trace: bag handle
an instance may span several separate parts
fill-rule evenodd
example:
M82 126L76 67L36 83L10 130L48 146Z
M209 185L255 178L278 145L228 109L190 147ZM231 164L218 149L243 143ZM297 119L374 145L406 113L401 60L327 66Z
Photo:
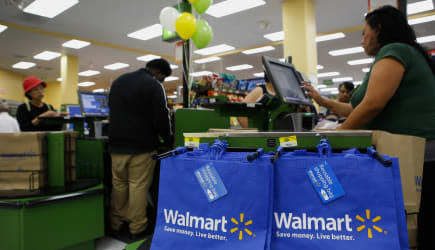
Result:
M251 162L258 158L264 153L264 149L262 148L258 148L260 149L257 149L255 153L251 154L248 154L247 157L247 161L250 162Z
M181 154L186 152L187 150L187 148L185 147L177 147L176 149L160 154L156 154L152 155L152 159L155 160L159 160L175 155Z
M391 167L392 165L392 160L390 159L385 159L373 148L375 147L370 147L366 149L368 154L369 155L373 157L381 163L385 167Z
M218 160L222 158L223 154L225 154L226 150L228 145L226 141L222 140L216 139L210 148L210 158L213 160Z
M321 139L318 144L317 147L318 152L321 158L322 157L328 157L332 154L332 150L330 145L329 140L325 139Z

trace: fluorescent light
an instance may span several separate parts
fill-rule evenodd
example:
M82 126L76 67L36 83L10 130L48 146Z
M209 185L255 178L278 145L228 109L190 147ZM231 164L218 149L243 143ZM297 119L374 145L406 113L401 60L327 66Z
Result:
M170 76L168 77L167 77L163 80L166 82L179 80L179 77Z
M211 5L207 11L206 12L207 14L212 16L218 18L233 14L239 12L243 11L260 6L266 4L266 2L262 0L227 0L221 2L217 4Z
M254 73L253 76L258 77L264 77L264 72L259 72L261 73Z
M317 74L317 78L326 77L337 76L341 74L338 72L324 72L326 73L321 73Z
M0 33L7 29L8 27L4 25L1 25L0 23Z
M364 59L361 59L348 61L347 63L350 65L354 65L369 64L373 62L375 60L372 58L368 58Z
M262 47L248 50L242 51L243 54L249 54L247 55L252 54L261 53L263 52L275 50L275 48L271 46L266 46Z
M285 58L280 58L279 61L284 62L285 62Z
M210 75L213 73L209 71L199 71L201 72L196 72L190 73L190 76L195 77L205 76Z
M57 78L57 81L62 82L62 78Z
M90 45L90 42L83 41L74 39L69 41L68 41L62 44L63 47L66 47L76 49L80 49L89 45Z
M270 33L263 36L267 39L275 42L276 41L280 41L284 40L284 33L283 31L279 31L279 32Z
M363 67L362 72L366 73L369 72L370 68L368 66L367 68L364 68Z
M177 97L176 95L170 95L166 97L172 99L178 98Z
M318 90L319 89L324 88L328 87L326 86L328 85L321 84L317 85Z
M95 85L95 82L82 82L77 84L79 85L77 86L82 87L87 87Z
M36 0L23 9L24 12L49 18L53 18L58 15L75 5L80 2L77 0Z
M352 47L354 48L349 48L337 50L333 50L328 52L330 55L334 56L338 56L352 54L364 52L364 51L363 47Z
M208 58L195 60L194 62L198 64L200 64L209 62L218 61L222 59L219 57L210 57Z
M424 43L431 42L435 41L435 35L430 35L432 36L426 36L417 38L417 42L420 43Z
M128 34L127 36L131 38L133 38L141 40L149 40L157 37L162 36L163 29L161 24L155 24L144 28Z
M56 58L61 56L61 53L49 51L44 51L34 56L35 60L36 59L48 61Z
M91 70L86 70L88 71L84 71L77 74L80 76L84 76L87 77L97 75L101 73L99 71Z
M353 82L355 86L357 85L361 85L362 83L362 81L355 81Z
M175 91L172 93L176 95L176 94L179 92Z
M432 0L424 0L426 1L421 1L413 3L407 4L407 14L410 15L422 12L429 11L434 9L434 6Z
M334 78L331 80L335 83L338 82L351 81L354 79L351 77L342 77L340 78Z
M224 44L220 44L222 45L218 45L202 49L194 51L194 53L206 56L209 55L225 52L230 51L235 49L234 47Z
M317 36L315 39L316 42L319 42L331 40L343 38L345 37L345 34L341 32L337 33L335 33L327 35L321 36Z
M129 67L129 64L117 62L118 63L114 63L109 65L104 66L105 69L112 70L118 70L124 68Z
M226 68L227 70L232 71L237 71L242 70L249 69L253 68L253 66L248 64L241 64L243 65L238 65L227 67Z
M37 65L36 64L31 62L22 62L24 61L17 63L11 66L14 68L19 69L28 69L33 67Z
M92 92L97 93L105 92L105 89L101 88L100 89L96 89L92 90Z
M432 15L423 17L419 18L415 18L410 20L408 20L409 25L413 25L423 23L434 21L435 21L435 15Z
M330 94L338 94L339 92L340 91L336 89L331 91L330 90Z
M158 56L150 54L148 55L146 55L135 58L140 61L144 61L147 62L152 60L161 58L161 56Z
M328 92L337 90L337 88L335 87L333 88L323 88L319 90L322 92Z
M324 68L324 66L320 65L317 65L316 69L319 70L325 69Z
M170 64L170 68L173 69L177 69L180 67L177 65Z

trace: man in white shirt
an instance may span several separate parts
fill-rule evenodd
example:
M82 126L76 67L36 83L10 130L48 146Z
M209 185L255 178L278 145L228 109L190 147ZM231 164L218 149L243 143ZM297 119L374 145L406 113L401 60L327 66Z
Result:
M2 100L0 100L0 133L11 133L20 132L19 126L17 120L10 116L8 112L9 111L9 107L6 101Z

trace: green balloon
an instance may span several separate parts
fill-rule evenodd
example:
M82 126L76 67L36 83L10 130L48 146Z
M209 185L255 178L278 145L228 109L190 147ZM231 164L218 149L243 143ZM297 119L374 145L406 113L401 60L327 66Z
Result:
M192 39L196 47L199 49L205 48L211 41L213 38L213 33L212 29L209 25L206 20L198 19L196 23L196 30L192 37Z
M212 0L197 0L196 2L192 4L197 12L200 14L204 13L209 8L212 3Z

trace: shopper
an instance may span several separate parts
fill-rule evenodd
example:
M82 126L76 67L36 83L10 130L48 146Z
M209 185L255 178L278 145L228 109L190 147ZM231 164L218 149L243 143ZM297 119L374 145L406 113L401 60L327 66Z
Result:
M435 65L427 53L416 41L415 33L408 24L405 16L396 8L389 6L385 6L367 14L365 21L362 44L367 55L375 57L374 63L365 78L361 86L353 93L350 104L334 101L323 97L308 83L303 84L308 93L319 105L324 106L332 111L348 118L338 129L374 129L383 130L395 133L411 135L435 139Z
M62 125L55 125L49 124L38 118L45 117L53 117L64 116L68 113L59 113L54 110L53 106L45 103L41 100L44 98L44 88L46 87L46 83L33 76L31 76L26 78L23 82L23 86L25 95L29 100L29 102L24 103L19 106L17 112L17 119L20 126L21 131L57 131L62 129Z
M339 93L338 94L338 102L346 103L350 103L351 95L352 97L352 92L354 89L354 85L353 83L349 81L345 81L340 84L338 88ZM326 119L332 121L338 122L339 123L343 123L346 119L347 117L339 115L339 114L331 112L329 109L326 114Z
M17 120L9 115L9 108L8 103L4 100L0 100L0 133L13 133L20 132L19 126Z
M266 94L274 96L276 95L276 92L266 73L267 72L264 72L264 76L265 84L260 85L256 87L250 92L248 94L243 100L244 103L254 103L256 102L262 97ZM237 118L239 123L242 128L248 128L248 118L246 117L239 117Z
M119 233L124 223L129 223L129 229L131 236L135 239L144 236L147 228L148 220L146 213L148 191L151 184L155 166L155 162L151 157L156 151L159 141L159 136L164 140L165 144L172 146L172 136L171 123L164 89L161 82L172 73L169 63L163 59L157 59L148 62L145 68L122 75L112 83L109 98L110 117L109 130L109 143L112 161L113 188L112 193L111 227L115 234Z

